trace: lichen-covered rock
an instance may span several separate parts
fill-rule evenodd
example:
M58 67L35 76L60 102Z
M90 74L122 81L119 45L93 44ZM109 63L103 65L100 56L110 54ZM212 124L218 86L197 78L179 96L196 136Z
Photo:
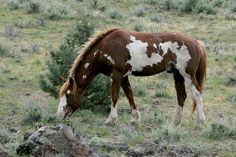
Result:
M3 145L9 142L10 140L9 134L8 134L6 129L1 129L0 127L0 144L4 144Z
M48 126L42 127L35 132L17 148L17 154L22 155L26 155L30 154L36 157L47 156L53 156L57 154L63 154L66 156L71 156L75 157L79 156L81 157L86 156L86 157L91 155L92 153L89 146L85 145L86 144L81 144L79 137L74 134L72 129L68 126L62 124L57 126L51 127Z

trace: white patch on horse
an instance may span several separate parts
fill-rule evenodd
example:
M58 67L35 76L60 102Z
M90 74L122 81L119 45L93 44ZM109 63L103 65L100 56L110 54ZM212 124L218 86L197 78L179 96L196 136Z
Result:
M157 45L155 44L153 44L153 47L157 48Z
M59 107L58 105L57 115L63 117L64 117L65 113L64 108L66 107L67 103L67 99L65 95L63 95L60 100Z
M126 73L123 77L125 77L132 74L132 70L130 70L127 72Z
M203 124L205 120L205 116L203 110L202 96L201 92L199 92L193 84L192 84L191 88L195 102L196 102L196 106L198 114L198 125L199 125Z
M111 57L112 56L108 56L107 59L111 61L110 62L114 65L115 62L114 61Z
M83 79L86 79L87 77L87 75L83 75Z
M164 55L168 53L168 49L170 49L172 53L176 54L176 59L177 63L176 64L176 68L181 72L185 73L185 70L187 66L188 61L192 58L191 57L187 48L185 45L183 45L179 48L178 48L179 46L177 42L172 43L171 41L167 41L169 42L160 43L160 47L163 51L163 53L162 57L164 57Z
M112 57L106 54L104 54L105 58L109 60L113 65L115 64L114 60L111 58Z
M69 90L67 90L67 94L70 94L72 92Z
M196 103L196 107L198 115L198 117L197 122L199 126L204 123L205 119L205 116L203 110L202 94L202 93L196 89L195 85L193 84L191 78L190 80L190 75L185 72L183 73L182 71L181 74L184 78L186 82L189 86L192 92L194 99Z
M111 110L108 118L105 122L106 124L109 123L113 123L117 122L117 117L118 117L117 113L117 109L115 106L114 108L112 104L111 106Z
M85 63L84 68L87 69L90 63Z
M147 66L153 66L151 65L156 64L162 61L163 58L157 53L153 53L152 52L151 57L148 57L146 53L147 52L147 48L148 44L147 42L143 42L140 40L136 40L134 36L130 36L130 39L132 42L126 45L126 47L129 51L131 58L131 59L126 62L132 66L132 71L142 71L143 68Z
M95 59L96 55L99 51L100 50L96 50L94 53L94 57Z

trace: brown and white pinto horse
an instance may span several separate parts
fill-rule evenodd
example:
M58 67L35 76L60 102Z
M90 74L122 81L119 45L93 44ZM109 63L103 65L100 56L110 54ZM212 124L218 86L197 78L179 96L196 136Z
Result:
M131 121L140 121L140 113L135 103L128 77L129 75L142 76L147 76L154 75L163 71L173 73L177 95L178 105L175 118L175 124L178 125L181 121L181 117L185 100L187 96L185 86L185 81L190 86L194 99L192 113L197 108L198 117L197 122L198 126L203 124L205 119L203 110L202 95L203 81L206 75L206 68L207 56L203 41L202 42L178 33L153 33L129 32L125 30L117 28L114 28L101 32L94 35L84 46L81 50L72 67L67 81L62 85L60 92L60 102L57 113L64 118L74 112L81 104L82 93L89 83L97 74L102 73L107 76L111 76L112 86L112 100L111 111L109 116L105 123L113 123L117 121L117 108L116 106L119 96L120 85L123 89L125 94L129 101L131 109L132 117Z

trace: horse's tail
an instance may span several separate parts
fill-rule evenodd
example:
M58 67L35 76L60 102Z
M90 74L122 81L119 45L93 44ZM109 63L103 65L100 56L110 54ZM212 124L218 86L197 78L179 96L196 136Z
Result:
M201 55L200 58L200 60L196 75L196 79L198 83L200 88L200 92L202 92L203 88L203 83L206 78L207 70L207 52L206 47L204 43L205 42L203 42L199 40L197 40L199 47L200 51L202 51L198 54ZM192 110L192 115L194 112L196 107L196 103L193 99Z

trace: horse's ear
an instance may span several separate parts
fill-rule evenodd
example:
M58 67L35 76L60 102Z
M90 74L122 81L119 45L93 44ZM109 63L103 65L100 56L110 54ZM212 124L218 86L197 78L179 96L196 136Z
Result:
M74 81L72 77L69 77L69 84L73 86Z

